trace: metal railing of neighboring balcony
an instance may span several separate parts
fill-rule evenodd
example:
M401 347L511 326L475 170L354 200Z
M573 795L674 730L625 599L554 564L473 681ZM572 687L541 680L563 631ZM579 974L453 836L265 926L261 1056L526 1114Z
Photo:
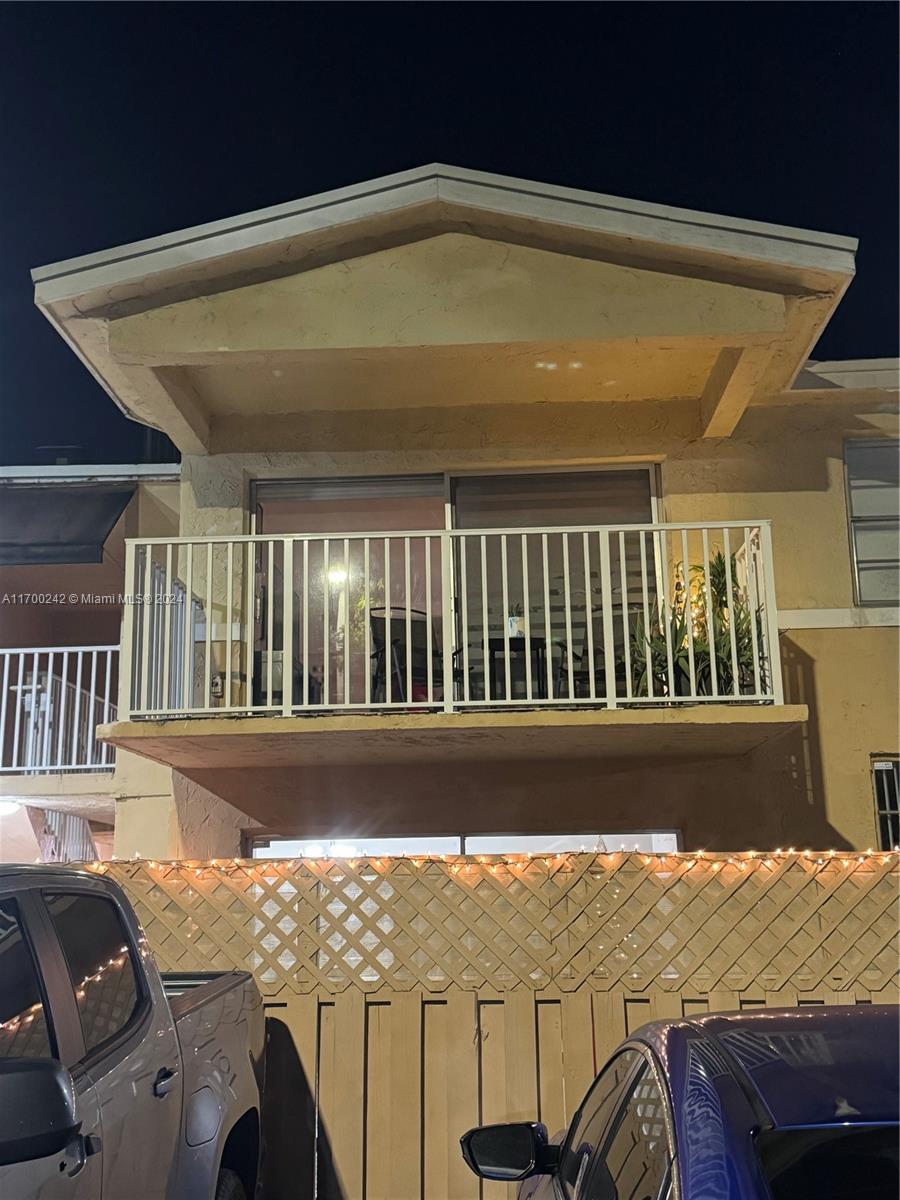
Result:
M0 649L0 773L40 774L76 771L111 771L115 764L115 747L97 741L96 726L116 719L119 647L115 646L51 647Z
M767 521L566 528L465 530L335 535L268 535L128 541L125 585L142 600L126 606L122 662L130 713L120 701L120 718L246 714L314 715L329 711L446 710L490 708L668 706L704 703L782 703L770 528Z

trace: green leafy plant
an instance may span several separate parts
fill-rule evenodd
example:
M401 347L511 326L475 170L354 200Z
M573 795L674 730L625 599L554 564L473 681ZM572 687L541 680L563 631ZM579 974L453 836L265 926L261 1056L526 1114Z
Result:
M752 612L750 598L745 589L739 587L735 555L731 560L731 605L728 596L728 571L724 554L718 550L706 565L696 564L690 568L690 580L676 588L677 597L667 614L668 631L655 611L646 629L643 613L636 614L631 629L631 652L632 688L636 695L649 696L651 683L654 696L662 699L668 696L713 695L713 668L716 676L716 690L720 696L734 694L736 674L738 694L757 691L754 664L753 626L755 621L760 690L766 687L765 663L761 651L764 645L761 611ZM696 688L691 687L691 660ZM669 666L670 652L672 669L670 683Z

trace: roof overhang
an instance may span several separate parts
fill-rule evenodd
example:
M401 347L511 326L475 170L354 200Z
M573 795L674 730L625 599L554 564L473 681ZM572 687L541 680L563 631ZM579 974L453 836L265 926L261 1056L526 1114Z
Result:
M311 338L302 320L285 322L305 335L295 342L235 338L234 304L247 298L247 312L258 311L271 283L318 273L285 302L308 316L313 297L335 286L335 267L359 270L360 288L374 295L395 264L377 256L455 234L452 253L469 252L471 239L481 239L486 257L482 273L498 278L491 247L515 247L517 279L549 288L545 329L537 319L496 331L479 344L477 329L487 287L459 319L459 342L440 346L429 376L439 381L445 359L495 393L511 359L535 368L548 354L585 365L584 399L593 398L591 372L602 374L609 355L617 356L617 374L631 344L641 343L626 385L639 395L652 386L643 373L645 338L653 355L672 350L678 383L699 401L703 434L726 437L752 398L789 388L853 276L856 239L678 209L438 165L433 165L34 270L36 303L129 417L163 429L185 453L227 448L227 415L216 406L222 371L245 373L247 394L260 397L260 382L285 373L322 408L331 409L334 395L353 388L352 363L365 375L385 373L384 395L395 395L398 379L418 377L432 343L422 331L404 341L393 334L421 308L412 294L407 309L387 312L383 334L355 341L351 323L337 335ZM611 309L637 280L681 281L686 303L675 288L667 316L636 334L596 309L597 331L576 318L567 326L553 300L554 258L565 255L584 288L572 312L594 314L591 304L608 285ZM443 270L439 261L423 275L421 255L406 249L410 278L424 278L426 291ZM534 399L554 398L549 373L542 374ZM713 315L733 305L736 322L717 326ZM708 314L711 335L690 324L690 314ZM479 278L474 259L466 279ZM502 371L490 375L498 357ZM552 386L563 387L559 371Z

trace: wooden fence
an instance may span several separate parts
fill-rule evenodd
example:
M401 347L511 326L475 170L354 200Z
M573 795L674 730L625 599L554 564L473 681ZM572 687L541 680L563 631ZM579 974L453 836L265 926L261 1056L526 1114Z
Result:
M505 1194L502 1185L479 1185L459 1157L458 1137L477 1122L540 1118L554 1131L567 1124L596 1071L620 1039L648 1020L739 1008L897 1000L897 855L789 852L753 856L602 854L427 859L287 860L103 864L130 894L162 970L253 969L270 1016L267 1200L476 1200Z

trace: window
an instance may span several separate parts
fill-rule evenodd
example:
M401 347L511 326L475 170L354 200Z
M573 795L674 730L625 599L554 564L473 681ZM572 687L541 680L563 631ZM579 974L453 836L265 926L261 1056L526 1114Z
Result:
M879 844L880 849L889 850L900 844L900 759L873 759L873 777Z
M15 900L7 899L0 902L0 1058L18 1057L43 1058L57 1056L42 995L37 966L24 936Z
M641 1060L641 1056L634 1050L626 1050L614 1058L598 1077L574 1118L563 1150L559 1171L559 1177L566 1200L584 1200L583 1181L592 1156L601 1144L603 1136L617 1105L621 1100L626 1083Z
M757 1139L757 1148L769 1185L773 1200L820 1200L823 1196L833 1200L895 1200L897 1193L898 1167L898 1130L896 1125L873 1127L836 1125L818 1128L774 1130L760 1134Z
M616 1115L614 1127L605 1147L589 1165L585 1184L578 1194L578 1200L656 1200L668 1178L670 1162L664 1112L664 1100L658 1083L650 1068L646 1065L632 1085L628 1096Z
M623 850L650 853L675 853L679 847L679 834L674 831L637 832L602 834L595 831L576 834L498 835L467 835L420 837L388 837L348 836L336 839L300 839L263 836L251 840L251 857L256 858L359 858L379 856L422 856L455 855L554 854L572 852L605 852Z
M895 605L900 603L900 483L898 479L898 444L892 439L848 441L845 446L849 512L857 598L860 605Z
M125 927L117 907L109 898L94 895L73 893L69 894L45 894L45 900L65 956L77 1003L87 1054L123 1030L137 1012L139 1002L138 976L133 964Z

